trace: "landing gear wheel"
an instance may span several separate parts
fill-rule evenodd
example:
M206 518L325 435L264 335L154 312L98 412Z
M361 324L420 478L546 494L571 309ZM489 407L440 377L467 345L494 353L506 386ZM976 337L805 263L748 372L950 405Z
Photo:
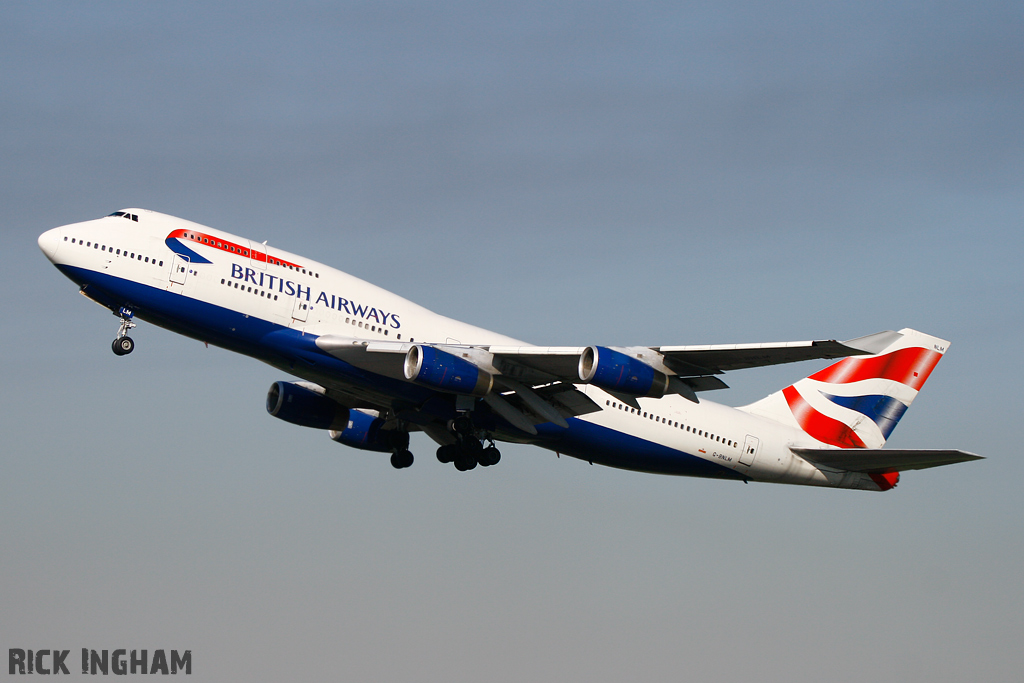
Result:
M412 453L407 450L394 452L391 457L391 464L396 469L401 469L409 467L413 464L414 458Z
M466 437L472 434L474 427L472 419L466 415L461 415L452 421L452 429L460 436Z
M466 454L462 454L454 461L455 468L459 471L468 471L473 469L477 466L477 462L473 457Z
M457 444L449 444L441 446L437 450L437 458L441 463L446 464L454 462L458 454L459 450Z
M479 462L481 466L488 467L497 464L500 460L500 451L493 445L484 449L479 458Z
M112 349L115 354L119 356L130 354L134 349L135 343L129 336L123 336L114 340L112 344Z

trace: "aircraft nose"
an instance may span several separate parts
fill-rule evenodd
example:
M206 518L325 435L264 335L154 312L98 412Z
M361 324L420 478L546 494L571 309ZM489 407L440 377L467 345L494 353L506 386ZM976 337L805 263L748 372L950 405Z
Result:
M38 239L38 245L48 259L53 261L56 253L61 241L61 232L59 228L54 228L41 234Z

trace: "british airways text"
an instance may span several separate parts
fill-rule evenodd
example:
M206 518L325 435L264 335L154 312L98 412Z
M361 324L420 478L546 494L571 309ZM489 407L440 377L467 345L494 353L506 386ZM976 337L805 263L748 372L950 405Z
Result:
M317 297L313 300L311 288L265 272L258 272L251 268L244 268L237 264L232 264L231 277L261 287L266 287L272 290L276 288L279 293L304 299L318 304L322 303L330 308L363 318L394 329L400 329L401 325L398 314L385 312L381 309L360 304L348 299L321 291Z

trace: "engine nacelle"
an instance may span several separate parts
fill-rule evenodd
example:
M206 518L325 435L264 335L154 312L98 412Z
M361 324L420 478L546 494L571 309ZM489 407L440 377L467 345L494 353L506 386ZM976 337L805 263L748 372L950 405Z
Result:
M477 396L485 396L491 391L493 384L492 375L466 360L428 345L414 345L408 351L404 365L404 374L408 380L456 393Z
M329 433L331 439L337 442L357 449L381 452L394 452L408 449L409 441L409 433L405 431L382 429L385 421L381 418L358 409L354 409L349 412L348 424L341 430L332 429Z
M666 393L668 386L668 376L638 359L606 347L590 346L581 354L578 371L580 380L606 390L637 396L660 398Z
M325 389L315 384L307 382L288 382L280 381L274 383L268 392L266 405L268 413L275 417L297 425L320 429L344 428L349 420L349 409L339 404L325 395Z

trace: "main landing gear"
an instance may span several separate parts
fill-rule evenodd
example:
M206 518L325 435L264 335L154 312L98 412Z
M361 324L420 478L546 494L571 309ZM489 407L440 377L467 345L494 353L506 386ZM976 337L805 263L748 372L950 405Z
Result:
M395 469L403 469L412 466L415 458L409 448L409 431L399 430L378 431L379 437L384 440L390 447L392 451L390 462Z
M390 459L392 466L396 469L401 469L409 467L413 464L414 457L410 450L400 450L393 453Z
M497 464L500 460L500 452L489 438L490 445L485 447L477 436L476 431L471 419L468 415L462 415L451 422L450 430L456 438L456 442L439 447L437 451L437 458L442 463L453 463L456 469L460 471L466 471L474 469L478 464L485 467Z
M119 312L120 318L120 326L116 337L112 344L113 353L119 356L127 355L133 351L135 347L135 343L131 338L127 336L127 332L136 326L132 319L134 314L131 309L126 307L121 307Z

